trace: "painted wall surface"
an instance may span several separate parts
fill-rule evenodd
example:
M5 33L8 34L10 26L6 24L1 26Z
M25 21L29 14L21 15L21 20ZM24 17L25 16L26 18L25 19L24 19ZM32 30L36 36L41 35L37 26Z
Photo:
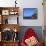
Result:
M32 0L17 0L17 4L18 2L17 6L21 7L19 9L19 22L20 26L43 26L44 22L43 24L43 16L44 18L43 11L42 1L43 2L42 0L34 0L36 1ZM38 19L37 20L33 20L29 19L30 20L24 20L23 17L23 8L38 8ZM14 1L16 0L8 0L10 1L6 0L0 0L0 6L2 7L6 6L4 7L10 7L11 5L11 7L15 6L15 5Z
M20 21L22 26L43 26L43 19L44 15L43 17L43 11L42 0L34 0L36 1L32 0L25 0L23 1L23 5L22 9L25 8L38 8L38 19L36 20L30 20L32 19L28 20L24 20L22 16L23 16L23 9L20 15L21 15L20 19L21 17ZM37 3L36 4L36 2L37 2Z

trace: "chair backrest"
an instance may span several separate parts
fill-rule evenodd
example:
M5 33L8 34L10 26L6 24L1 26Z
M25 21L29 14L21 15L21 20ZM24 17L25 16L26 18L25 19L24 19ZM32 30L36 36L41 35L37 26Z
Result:
M25 39L29 39L27 38L34 36L36 37L36 34L32 28L28 28L25 33L22 39L22 44L24 45L21 46L25 46L26 45L25 40ZM23 43L24 43L25 44L23 44Z

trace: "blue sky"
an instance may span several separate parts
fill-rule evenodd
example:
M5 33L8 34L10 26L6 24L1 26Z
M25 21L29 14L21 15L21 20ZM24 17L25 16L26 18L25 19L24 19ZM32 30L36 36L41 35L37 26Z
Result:
M32 16L34 13L37 13L37 8L24 8L23 11L23 16L28 17Z

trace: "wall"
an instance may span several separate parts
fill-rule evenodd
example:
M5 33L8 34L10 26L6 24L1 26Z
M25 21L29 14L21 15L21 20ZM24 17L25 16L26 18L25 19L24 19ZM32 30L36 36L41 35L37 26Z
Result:
M23 3L22 9L25 8L38 8L38 19L36 20L30 20L32 19L28 20L24 20L22 16L23 16L23 13L20 14L21 16L20 17L21 19L20 20L21 24L19 25L26 26L42 26L43 24L43 11L42 0L34 0L36 1L32 0L24 0ZM23 12L23 10L21 11ZM37 3L36 4L36 2L37 2Z
M42 1L43 2L42 0L34 0L36 1L32 0L17 0L17 2L18 4L16 5L20 7L19 12L19 16L20 14L19 19L20 20L19 23L21 26L43 26L44 22L43 24L43 16L44 18L43 11ZM36 20L30 20L32 19L28 20L24 20L23 17L23 8L38 8L38 19ZM15 5L14 1L16 0L8 0L10 1L6 0L0 0L0 6L2 7L6 6L4 7L8 7L12 6L10 7L15 6L14 3Z

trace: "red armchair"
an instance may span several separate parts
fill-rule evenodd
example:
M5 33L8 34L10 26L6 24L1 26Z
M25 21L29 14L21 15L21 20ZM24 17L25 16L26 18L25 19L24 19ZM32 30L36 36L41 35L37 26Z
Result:
M33 29L32 28L28 28L25 33L23 38L22 39L21 46L31 46L31 45L27 45L29 43L27 41L27 44L26 44L25 40L28 39L29 40L29 38L31 38L30 40L32 40L33 38L32 39L32 35L34 38L35 39L36 37L36 41L37 41L35 45L32 45L33 46L41 46L40 42L38 41L37 36ZM30 44L31 44L31 43L30 42Z

